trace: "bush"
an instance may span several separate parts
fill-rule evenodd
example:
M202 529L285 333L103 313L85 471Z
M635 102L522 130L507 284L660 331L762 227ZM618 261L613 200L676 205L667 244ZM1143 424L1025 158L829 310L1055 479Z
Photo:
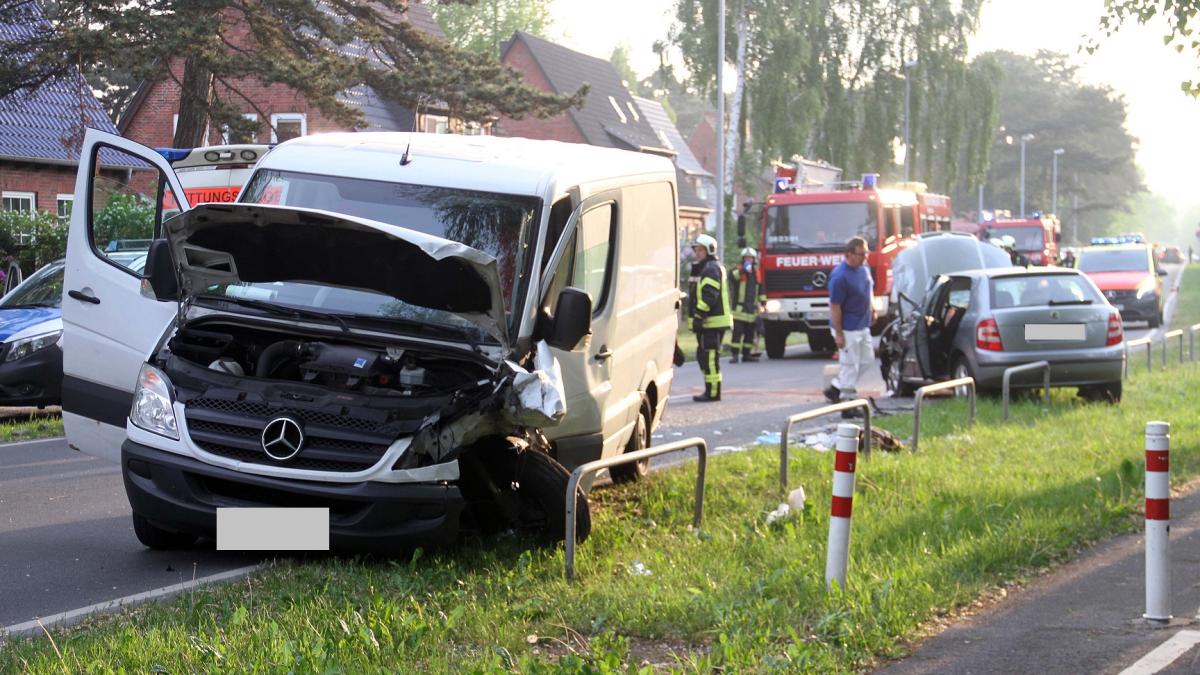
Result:
M67 224L59 224L57 217L45 212L24 213L14 212L0 212L0 255L16 257L23 273L27 275L44 265L65 256L68 228Z
M103 248L110 242L116 240L134 240L149 239L153 237L154 229L155 205L136 194L114 192L110 194L103 208L93 218L94 240L99 247Z

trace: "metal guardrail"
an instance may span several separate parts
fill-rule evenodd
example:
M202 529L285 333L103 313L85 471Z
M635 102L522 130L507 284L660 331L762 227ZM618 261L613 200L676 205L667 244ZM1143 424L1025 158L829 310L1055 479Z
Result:
M929 393L965 386L969 387L969 423L974 423L976 412L976 387L974 377L964 377L921 387L916 391L914 412L912 446L912 451L916 452L918 448L920 428L921 411L924 398Z
M1043 371L1043 378L1044 400L1046 405L1050 405L1050 364L1044 360L1027 364L1011 367L1004 370L1002 383L1003 415L1003 421L1009 420L1010 384L1011 376L1016 373L1039 369Z
M1146 346L1147 364L1147 369L1150 373L1153 368L1152 339L1150 337L1146 337L1124 342L1125 360L1125 374L1128 378L1129 370L1129 351L1133 348L1142 346Z
M781 432L780 449L780 485L782 494L786 499L788 492L788 443L790 431L793 425L805 421L848 410L859 409L864 410L864 424L866 436L864 455L869 457L871 448L872 437L871 430L871 413L869 400L860 398L825 406L792 415L785 419Z
M1168 344L1171 338L1179 337L1179 362L1184 364L1183 351L1184 330L1180 329L1176 329L1167 332L1162 335L1163 345L1163 366L1166 366L1168 358Z
M574 579L574 558L576 543L575 505L580 483L584 476L593 475L601 470L644 460L667 453L696 448L698 455L698 466L693 515L693 527L698 530L702 520L707 458L707 442L698 436L670 443L583 464L574 469L569 479L566 494L565 523L565 570L567 581Z

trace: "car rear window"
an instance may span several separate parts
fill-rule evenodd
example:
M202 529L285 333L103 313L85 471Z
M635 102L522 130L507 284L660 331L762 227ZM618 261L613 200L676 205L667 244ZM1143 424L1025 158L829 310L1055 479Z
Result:
M991 304L993 308L1044 306L1051 304L1092 303L1099 304L1105 302L1088 278L1073 274L1048 274L1046 275L1029 275L995 278L991 280Z

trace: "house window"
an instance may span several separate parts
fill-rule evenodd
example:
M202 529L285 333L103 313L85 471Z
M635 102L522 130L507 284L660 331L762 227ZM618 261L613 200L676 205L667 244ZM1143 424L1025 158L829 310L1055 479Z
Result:
M306 113L277 113L271 115L271 142L276 143L307 135Z
M627 123L627 117L621 109L618 103L614 97L610 95L608 99L612 107L616 113L622 123Z
M58 194L56 198L56 203L57 207L56 212L57 217L60 223L64 223L69 222L72 210L74 194Z
M473 136L480 135L484 135L484 130L481 124L477 122L465 122L463 129L463 135Z
M449 118L445 116L431 115L425 115L423 118L423 124L422 128L425 133L433 133L442 134L449 133Z
M244 133L232 132L227 125L222 125L222 139L225 144L236 144L257 143L257 130L249 133ZM258 123L258 115L255 113L244 113L243 118L252 122Z
M0 210L12 212L32 213L36 207L36 193L30 192L3 191L0 195L2 199L2 204L0 204Z

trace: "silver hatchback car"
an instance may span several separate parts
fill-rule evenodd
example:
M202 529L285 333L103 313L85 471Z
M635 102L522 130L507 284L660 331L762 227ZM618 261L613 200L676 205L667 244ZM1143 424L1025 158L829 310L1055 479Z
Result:
M1122 394L1123 326L1119 312L1109 304L1093 282L1077 270L1053 267L1008 268L961 271L936 277L919 307L898 319L885 332L880 348L886 382L897 394L908 395L916 384L952 378L973 376L980 391L999 389L1005 368L1043 360L1050 362L1052 386L1077 386L1083 399L1118 402ZM1043 379L1040 372L1024 372L1012 377L1012 387L1040 387Z

